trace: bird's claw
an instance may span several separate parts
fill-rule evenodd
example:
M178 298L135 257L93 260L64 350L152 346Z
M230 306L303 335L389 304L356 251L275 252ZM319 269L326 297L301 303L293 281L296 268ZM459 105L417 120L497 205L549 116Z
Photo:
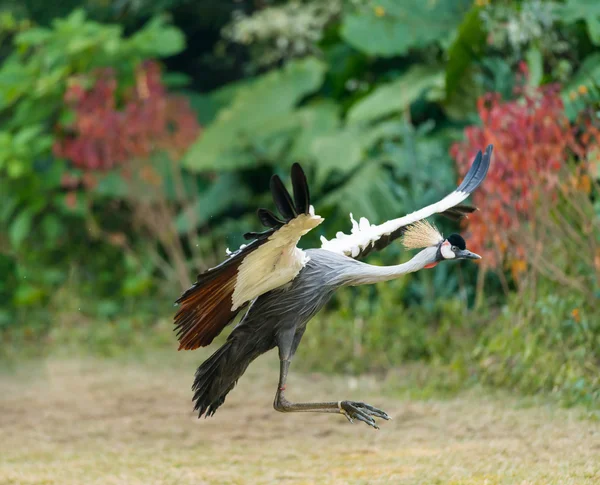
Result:
M385 412L379 409L362 402L346 401L341 401L339 404L340 411L348 420L351 424L356 420L361 421L374 428L379 429L373 417L389 420L391 419Z

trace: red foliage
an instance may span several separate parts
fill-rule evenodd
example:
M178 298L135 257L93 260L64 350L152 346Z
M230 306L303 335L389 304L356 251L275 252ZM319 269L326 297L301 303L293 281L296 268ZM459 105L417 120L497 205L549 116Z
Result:
M468 237L470 248L483 255L488 266L495 269L503 262L509 249L513 261L521 261L523 249L511 237L522 223L532 220L537 196L541 190L551 192L559 182L558 173L568 158L570 152L578 153L578 144L571 126L564 113L564 108L557 86L548 86L524 91L518 100L502 101L498 94L486 94L478 100L478 109L482 125L468 127L465 131L465 141L452 145L451 154L457 163L459 173L464 177L476 152L491 143L495 146L492 163L486 182L473 195L474 204L482 210L473 214L468 221L476 228Z
M108 68L96 71L91 76L73 79L64 96L64 101L74 113L74 121L58 126L59 132L54 148L55 155L69 160L77 167L90 170L106 170L134 159L145 159L157 151L166 151L173 157L178 157L198 136L200 129L194 114L185 98L169 94L162 82L160 68L156 62L147 61L136 70L135 85L121 94L114 71ZM88 89L83 86L91 81L93 85Z

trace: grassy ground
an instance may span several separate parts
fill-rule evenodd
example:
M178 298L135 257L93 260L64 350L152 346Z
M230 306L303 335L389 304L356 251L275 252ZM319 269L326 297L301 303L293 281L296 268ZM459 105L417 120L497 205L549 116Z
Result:
M195 365L207 354L173 352L167 355L152 354L142 360L52 359L0 374L0 484L9 484L261 484L272 483L307 484L377 484L600 484L600 423L584 419L580 410L563 410L550 405L527 405L518 399L488 395L473 391L445 400L409 400L407 395L391 396L372 378L359 379L292 373L288 387L290 399L360 399L386 410L395 420L382 423L379 432L361 423L351 425L340 415L283 415L273 411L271 405L277 378L277 359L274 353L255 362L214 418L197 420L191 411L189 390Z

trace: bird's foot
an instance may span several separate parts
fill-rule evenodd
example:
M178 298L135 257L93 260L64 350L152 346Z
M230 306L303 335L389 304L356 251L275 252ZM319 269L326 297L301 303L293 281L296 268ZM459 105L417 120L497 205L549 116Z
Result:
M353 423L355 419L366 423L376 429L380 429L373 418L381 418L387 420L391 419L385 412L379 409L362 402L346 401L340 401L338 404L340 411L346 417L350 423Z

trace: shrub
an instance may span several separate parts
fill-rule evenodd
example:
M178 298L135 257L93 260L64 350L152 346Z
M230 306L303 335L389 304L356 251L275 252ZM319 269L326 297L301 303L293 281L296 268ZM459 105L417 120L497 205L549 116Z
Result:
M118 246L101 238L96 227L109 224L116 228L126 226L128 221L105 209L113 202L102 196L87 197L73 190L79 179L89 186L93 179L72 168L85 162L101 167L101 160L93 156L110 146L110 140L93 139L87 146L78 145L73 133L65 134L65 127L72 128L77 116L68 100L76 97L76 85L85 78L89 89L95 72L105 72L110 65L117 88L124 91L149 74L153 64L142 65L143 60L171 55L183 49L183 36L177 29L167 25L163 18L155 18L131 36L125 37L120 26L101 24L87 20L82 10L76 10L66 18L54 20L49 28L27 26L13 36L13 49L0 68L0 118L2 125L0 132L0 248L2 263L12 273L5 279L16 284L2 285L3 304L0 310L0 325L17 325L28 309L47 304L56 288L75 275L94 297L94 305L101 305L107 296L118 298L137 281L138 291L148 290L145 261L128 258ZM137 102L128 119L158 112L143 111L152 104ZM98 119L87 118L87 129L93 130ZM162 120L164 131L171 133L169 119ZM75 131L81 135L81 125Z

